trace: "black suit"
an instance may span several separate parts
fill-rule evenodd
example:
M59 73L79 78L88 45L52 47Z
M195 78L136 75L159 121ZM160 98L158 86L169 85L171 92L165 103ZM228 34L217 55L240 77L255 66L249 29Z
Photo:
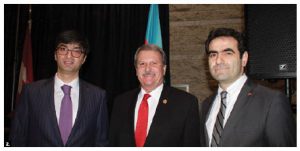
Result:
M200 146L199 125L199 115L197 101L196 97L183 91L173 88L165 86L162 91L162 93L151 125L149 131L146 141L144 146L190 146ZM140 91L140 89L136 89L118 96L115 100L112 115L111 121L109 138L110 142L110 146L135 146L134 127L134 115L138 94ZM163 100L167 100L167 103L163 103Z
M290 104L287 98L281 93L253 83L251 80L247 80L238 96L237 100L224 128L220 142L220 146L232 146L230 147L238 146L242 147L263 146L296 146L296 125L291 110ZM209 115L210 109L215 99L216 94L203 101L202 108L202 115L201 122L203 127L202 132L204 131L206 138L202 138L206 140L203 145L208 146L208 142L209 142L205 125L207 119Z
M10 140L13 146L64 146L61 138L56 115L54 103L54 78L51 79L43 80L32 83L25 86L22 93L20 103L17 107L13 123L11 129ZM107 134L108 129L106 96L105 91L82 80L79 80L79 102L77 116L68 140L65 146L104 146L108 145Z

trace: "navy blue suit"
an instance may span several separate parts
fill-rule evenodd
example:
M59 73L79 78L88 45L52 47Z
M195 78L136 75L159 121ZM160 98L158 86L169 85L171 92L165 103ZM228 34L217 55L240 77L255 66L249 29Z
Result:
M56 115L54 103L54 78L42 80L29 84L25 85L21 95L20 104L17 106L11 129L10 138L12 146L47 146L51 147L60 146L64 146L61 138ZM79 80L79 103L77 116L68 140L65 146L107 146L108 142L107 134L108 124L107 104L105 91L82 80Z

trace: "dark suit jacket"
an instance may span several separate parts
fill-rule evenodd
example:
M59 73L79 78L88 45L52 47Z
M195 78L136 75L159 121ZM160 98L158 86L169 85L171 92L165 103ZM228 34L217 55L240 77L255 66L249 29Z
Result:
M198 103L196 97L183 91L173 88L165 86L162 91L160 99L144 146L154 146L158 147L165 146L200 146L199 125L199 120ZM140 91L140 89L135 89L117 97L115 100L110 124L110 132L109 136L110 146L136 146L135 142L134 131L134 112L138 94ZM164 99L168 100L166 104L162 103Z
M16 146L64 146L61 138L56 115L54 103L54 78L51 79L43 80L32 83L25 86L21 95L20 104L17 106L15 116L12 124L10 137L11 145ZM108 129L107 104L105 91L82 80L79 80L79 103L77 116L68 140L65 146L104 146L108 145L107 133Z
M238 146L242 147L263 146L296 146L296 126L288 99L281 93L253 83L251 80L247 80L242 89L239 95L232 111L226 123L221 137L220 144L222 146L232 146L230 147ZM201 123L202 127L201 131L205 133L206 138L202 140L206 140L203 145L208 146L208 138L205 124L211 107L216 95L216 94L203 101L202 109Z

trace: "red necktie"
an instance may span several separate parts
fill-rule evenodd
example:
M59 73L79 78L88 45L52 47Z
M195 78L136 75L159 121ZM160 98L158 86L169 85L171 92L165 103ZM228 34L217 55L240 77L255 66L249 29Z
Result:
M146 139L147 134L148 116L148 103L147 101L150 96L149 94L145 94L139 108L138 113L138 117L136 126L135 137L136 146L139 147L143 147Z

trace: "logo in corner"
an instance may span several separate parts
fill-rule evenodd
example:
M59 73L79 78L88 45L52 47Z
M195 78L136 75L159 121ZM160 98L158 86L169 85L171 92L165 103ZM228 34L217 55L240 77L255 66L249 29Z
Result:
M288 65L286 64L279 64L279 71L287 71L288 69Z

